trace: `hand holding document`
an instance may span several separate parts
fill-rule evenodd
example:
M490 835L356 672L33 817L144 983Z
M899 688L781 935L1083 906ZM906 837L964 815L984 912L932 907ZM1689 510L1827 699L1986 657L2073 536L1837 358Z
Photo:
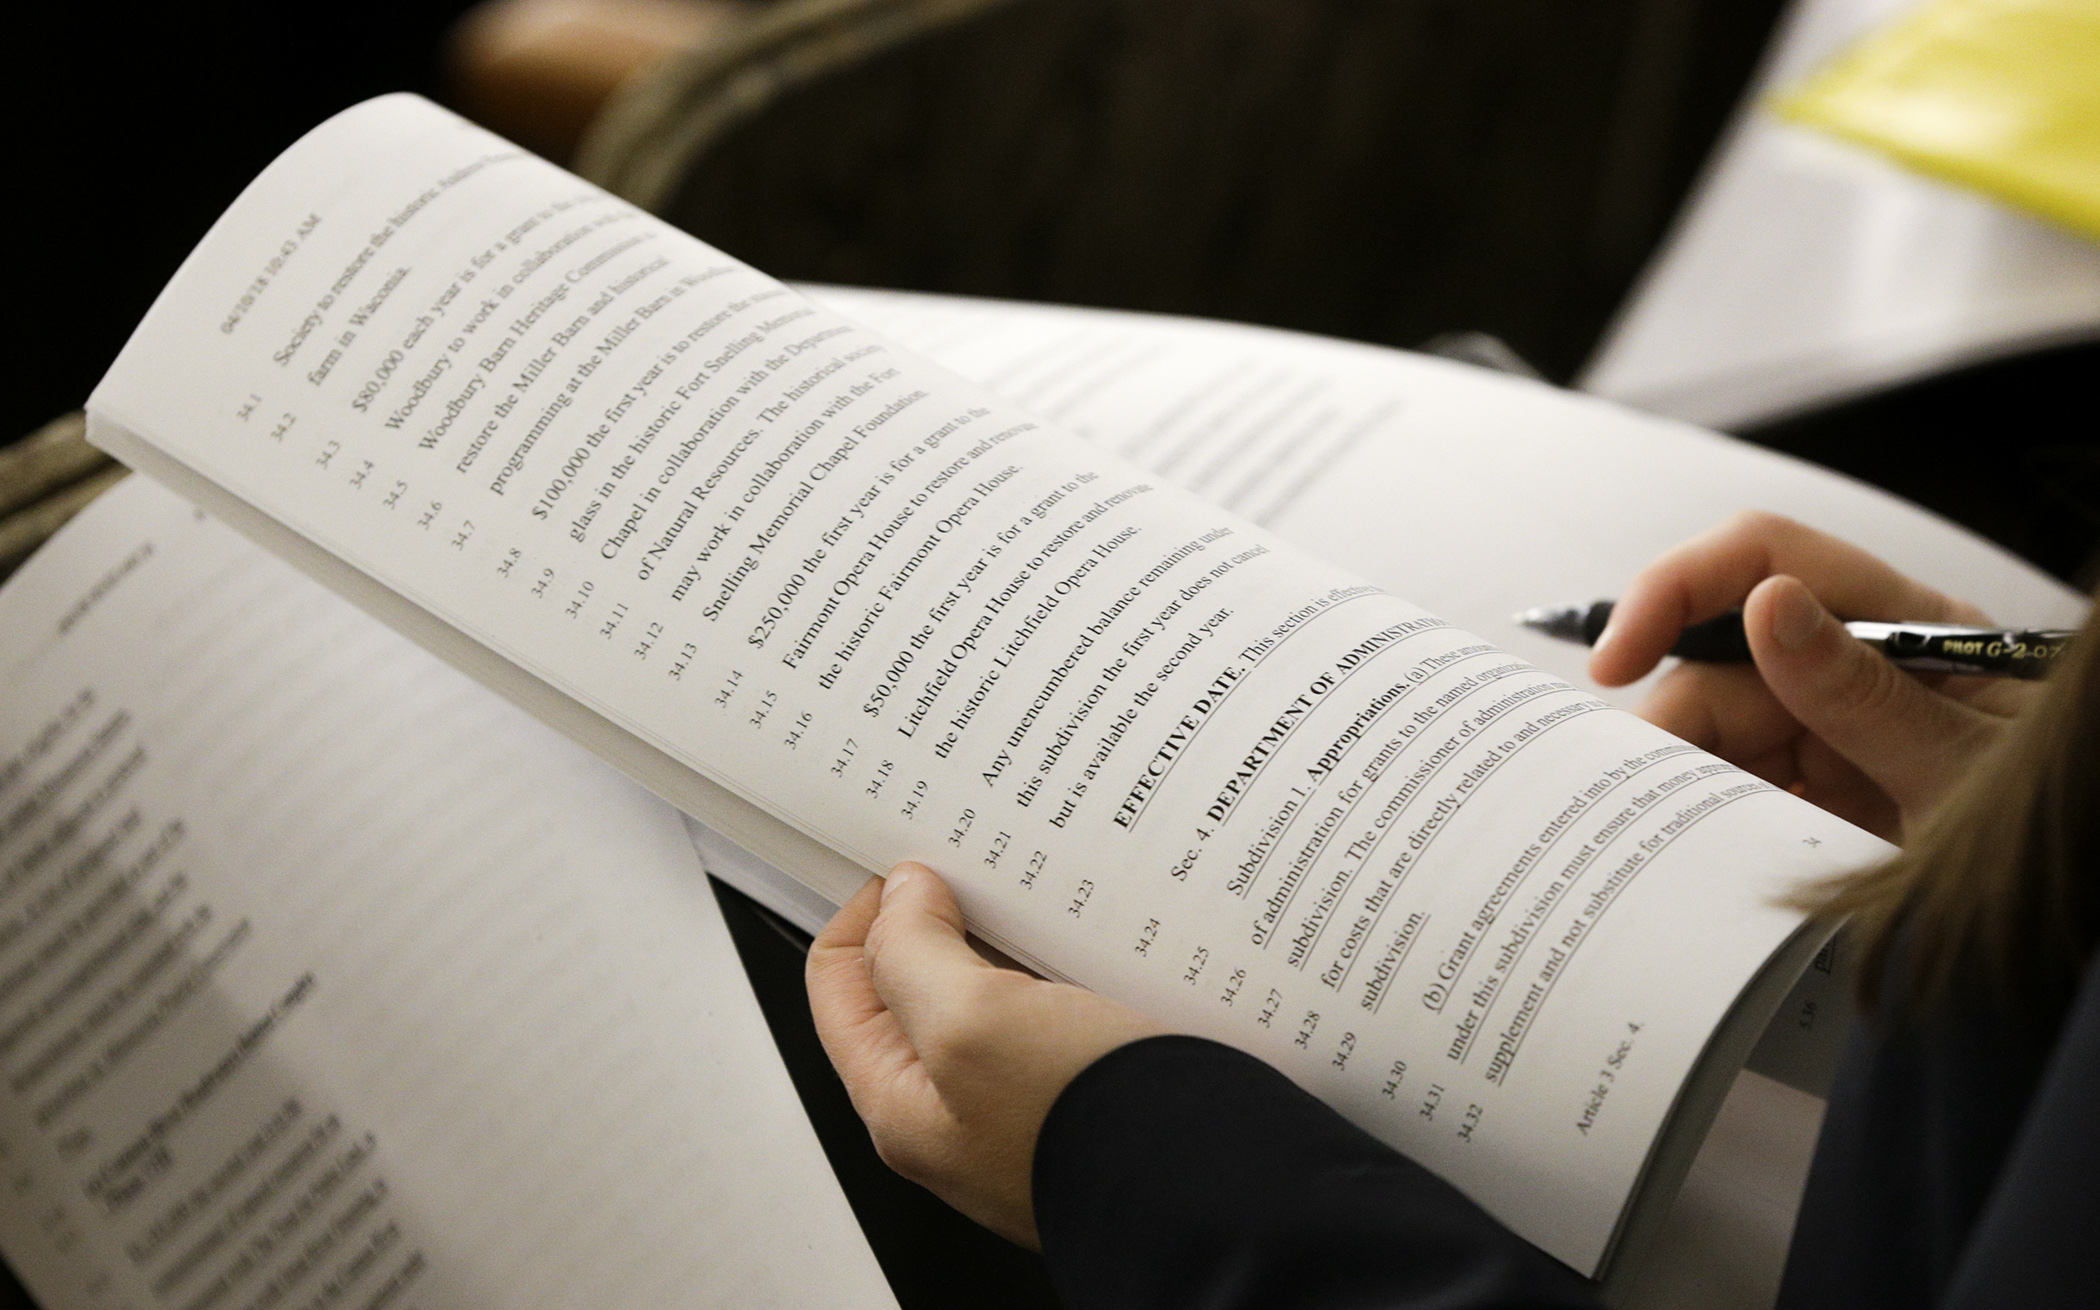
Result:
M391 96L331 120L259 178L177 275L90 405L94 438L794 880L789 912L821 915L902 859L941 870L974 929L1040 969L1150 1017L1254 1052L1586 1274L1605 1274L1662 1219L1714 1111L1818 941L1779 896L1886 850L1877 840L1498 647L1524 594L1614 580L1731 497L1768 495L1802 517L1849 520L1911 569L2067 604L2030 573L1911 508L1718 438L1462 366L1247 329L787 288L424 103ZM366 942L402 901L353 862L310 890L343 910L272 918L284 956L248 977L164 883L103 887L144 926L0 941L0 969L160 950L193 966L229 1051L260 1021L274 1071L359 1105L405 1102L438 1175L387 1174L398 1245L338 1268L385 1227L380 1206L300 1209L342 1228L305 1263L280 1248L200 1248L186 1271L230 1300L250 1279L312 1297L333 1270L368 1298L418 1250L431 1305L511 1301L500 1239L447 1234L464 1188L486 1189L486 1233L511 1231L521 1207L660 1292L748 1305L768 1269L839 1285L774 1299L880 1304L878 1278L799 1165L747 1186L735 1149L682 1182L639 1170L599 1207L514 1181L459 1141L461 1105L399 1081L419 1040L468 1051L381 954L290 974L310 931ZM625 988L694 1003L724 981L658 988L659 950L707 949L706 932L585 862L583 934L614 956L572 974L564 909L482 933L435 913L417 915L461 961L487 948L555 990L510 1009L481 964L441 973L458 1022L507 1034L504 1066L545 1091L533 1130L547 1160L680 1162L659 1140L804 1141L741 1093L700 1114L680 1049L660 1065ZM177 1127L155 1118L203 1076L172 1043L59 1101L33 1088L7 1103L4 1134L69 1224L58 1239L25 1222L4 1235L61 1305L86 1282L155 1297L157 1225L254 1140L248 1163L306 1180L245 1090ZM139 686L253 684L242 651L147 634L154 562L205 550L168 526L166 495L142 485L123 503L145 532L90 521L8 591L33 598L8 657L45 670L16 730L22 794L56 798L20 835L69 854L21 875L24 892L113 834L58 822L111 783L126 730L81 709L80 649ZM293 756L350 804L387 782L414 798L423 767L322 732L212 773L262 791ZM161 993L52 985L6 1021L136 1023ZM564 789L542 777L524 801L467 804L475 868L539 848L507 828ZM578 1091L521 1055L549 1025L539 1006L580 1016L551 1051L637 1041ZM695 1230L728 1254L691 1278L604 1240L616 1200L644 1246ZM223 902L266 906L320 856L271 849L263 864L225 863ZM300 649L311 699L367 673L348 635ZM594 1146L573 1097L650 1126L647 1145ZM1605 515L1560 493L1585 481L1649 510ZM322 1009L409 1017L369 1043ZM60 1087L89 1074L85 1045L49 1055ZM128 1208L85 1212L66 1199L95 1179ZM112 837L123 869L148 855L145 826ZM428 894L479 906L490 874ZM357 852L336 819L304 851ZM1540 640L1528 649L1573 675L1573 653ZM1610 1096L1593 1094L1603 1056L1620 1055ZM207 633L243 608L196 606ZM549 754L523 744L500 752L513 769Z

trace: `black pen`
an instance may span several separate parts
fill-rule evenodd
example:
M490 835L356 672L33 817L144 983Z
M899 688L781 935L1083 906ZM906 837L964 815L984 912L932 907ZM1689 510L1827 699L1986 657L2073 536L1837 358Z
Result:
M1911 671L2036 679L2044 677L2072 635L2068 630L2025 630L1918 622L1852 621L1844 625L1851 635L1875 648L1896 665ZM1669 653L1682 659L1716 663L1743 663L1752 660L1739 609L1684 628ZM1523 626L1558 639L1594 645L1610 617L1615 602L1602 599L1591 604L1540 607L1513 616Z

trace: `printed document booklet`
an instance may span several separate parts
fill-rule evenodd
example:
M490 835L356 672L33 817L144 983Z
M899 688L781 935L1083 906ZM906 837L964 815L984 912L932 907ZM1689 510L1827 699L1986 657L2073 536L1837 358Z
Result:
M8 1252L59 1305L366 1305L399 1278L425 1303L884 1304L888 1295L772 1055L672 811L587 758L591 753L704 826L752 891L805 924L903 858L949 877L977 933L1027 964L1259 1055L1581 1272L1602 1278L1659 1223L1724 1093L1823 939L1780 902L1793 887L1885 856L1885 845L1506 650L1508 610L1607 589L1589 545L1616 530L1555 468L1622 465L1665 540L1708 524L1694 481L1823 513L2063 608L2061 597L1991 549L1884 496L1717 438L1467 367L1246 328L1116 329L1118 317L785 286L422 100L392 95L331 119L270 166L191 254L89 402L91 439L467 675L463 679L155 487L122 488L11 584L3 658L18 675L0 740L0 1141L49 1220L7 1229ZM204 829L154 798L178 783L207 794L234 879L206 891ZM563 1024L594 1053L587 1067L535 1062ZM677 1232L693 1234L676 1268L640 1256ZM455 1273L507 1268L501 1289Z

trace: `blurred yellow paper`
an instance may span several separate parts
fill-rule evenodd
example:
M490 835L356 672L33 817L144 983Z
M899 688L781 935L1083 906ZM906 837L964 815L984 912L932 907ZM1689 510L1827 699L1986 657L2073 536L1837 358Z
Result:
M1981 191L2100 240L2100 0L1932 0L1893 23L1874 32L1774 99L1778 114L1883 151L1913 168Z

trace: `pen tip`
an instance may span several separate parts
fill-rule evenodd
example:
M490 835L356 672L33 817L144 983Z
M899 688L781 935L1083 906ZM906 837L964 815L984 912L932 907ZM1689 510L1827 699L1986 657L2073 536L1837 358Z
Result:
M1549 636L1566 640L1583 640L1582 625L1586 610L1581 606L1559 605L1537 607L1518 612L1512 616L1513 622L1525 628Z

